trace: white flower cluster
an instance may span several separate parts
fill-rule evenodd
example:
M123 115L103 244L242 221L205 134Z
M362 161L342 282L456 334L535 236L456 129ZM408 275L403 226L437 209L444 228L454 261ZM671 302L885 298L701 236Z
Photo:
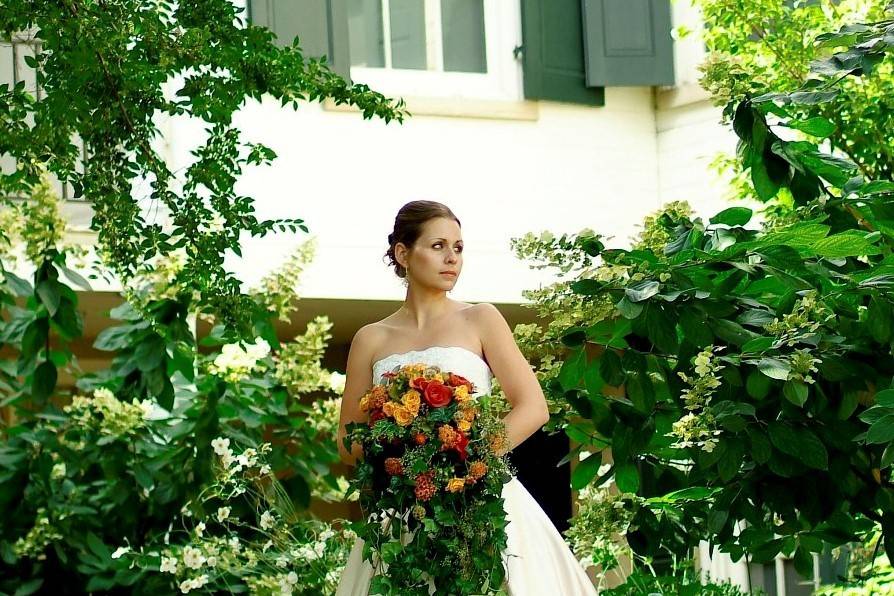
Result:
M216 356L209 368L210 373L222 377L229 382L235 383L248 377L251 373L260 368L260 361L270 354L271 348L267 341L258 337L253 344L248 344L245 348L240 344L227 344L222 347L221 353Z
M689 412L673 424L671 432L667 436L678 438L672 447L681 448L695 447L711 453L718 443L717 437L723 432L717 426L709 405L714 392L722 384L718 374L724 367L716 361L715 350L722 349L712 345L707 347L694 358L694 369L697 376L693 378L680 371L679 376L691 386L683 391L681 396L685 402L685 407Z
M179 586L182 593L187 593L194 589L198 589L204 586L208 583L208 578L207 574L201 574L199 576L182 581Z
M235 455L230 446L230 438L218 437L211 441L211 445L216 455L218 455L227 477L231 476L245 470L257 467L260 475L269 475L272 471L267 463L259 465L259 454L264 455L272 451L272 446L268 443L263 443L258 450L251 448L246 448L240 455ZM229 512L229 508L223 508L226 512L218 511L219 522L224 520Z
M130 404L120 401L109 388L101 387L94 390L93 398L78 395L74 396L71 403L63 408L65 412L72 415L72 419L86 426L96 427L102 434L113 436L123 436L131 433L143 427L155 410L153 401L146 399L139 402L135 397Z
M338 395L342 395L344 391L345 383L346 379L346 375L338 372L332 372L330 375L330 390Z

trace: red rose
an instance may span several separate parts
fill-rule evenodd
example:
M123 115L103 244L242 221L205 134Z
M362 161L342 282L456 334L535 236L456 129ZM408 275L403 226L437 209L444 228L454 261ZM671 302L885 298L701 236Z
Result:
M418 377L410 380L410 388L417 389L424 392L429 382L423 377Z
M382 409L375 409L370 413L369 426L373 426L379 420L386 418L386 416Z
M455 432L459 435L455 448L459 455L460 459L464 461L468 456L466 449L469 442L469 440L466 436L462 431L457 429Z
M453 392L451 387L444 385L441 381L433 380L427 383L423 396L426 402L433 408L443 407L447 405L451 402Z
M459 375L453 373L449 373L448 379L447 383L451 386L456 387L463 385L467 386L469 392L473 392L473 386L471 382L467 379Z

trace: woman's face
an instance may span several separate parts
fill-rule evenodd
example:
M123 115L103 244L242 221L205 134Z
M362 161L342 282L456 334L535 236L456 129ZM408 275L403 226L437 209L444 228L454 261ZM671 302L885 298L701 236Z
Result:
M462 268L463 260L463 243L460 226L454 219L439 217L426 222L411 252L405 252L404 266L409 265L409 276L416 283L447 290L452 289L456 283Z

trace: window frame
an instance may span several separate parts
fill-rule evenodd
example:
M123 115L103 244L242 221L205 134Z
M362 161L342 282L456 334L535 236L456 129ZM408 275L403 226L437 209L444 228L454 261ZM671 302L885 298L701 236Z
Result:
M427 97L438 98L445 97L515 101L523 99L522 74L522 64L513 51L521 44L521 17L519 4L502 0L483 0L484 13L485 51L487 73L452 72L439 70L400 69L389 67L391 49L389 44L385 44L385 67L350 66L352 82L367 84L372 88L387 95ZM426 63L443 69L443 53L441 29L441 0L424 0L426 15ZM381 0L383 8L383 21L387 21L389 0ZM390 38L387 23L383 30L386 39Z

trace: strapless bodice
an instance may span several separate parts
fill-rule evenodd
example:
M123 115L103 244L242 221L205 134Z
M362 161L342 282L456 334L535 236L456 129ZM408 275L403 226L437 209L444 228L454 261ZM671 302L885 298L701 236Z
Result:
M475 390L472 395L488 394L490 390L493 374L487 363L477 354L466 348L458 346L430 346L421 350L414 350L389 355L373 363L372 370L374 383L380 383L384 372L390 371L397 367L418 362L436 366L445 371L449 371L464 377L473 383Z

